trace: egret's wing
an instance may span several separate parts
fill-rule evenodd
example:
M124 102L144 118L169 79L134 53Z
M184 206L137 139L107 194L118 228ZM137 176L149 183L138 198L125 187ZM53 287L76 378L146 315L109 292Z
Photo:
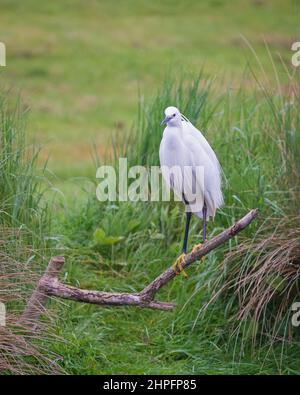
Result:
M204 175L206 170L215 167L201 145L194 136L183 133L179 139L180 129L177 134L166 129L160 148L160 159L162 175L166 183L174 192L177 197L189 206L192 211L197 213L202 210L204 199Z
M208 207L208 213L214 213L215 209L212 199L210 197L210 191L214 189L217 183L216 176L215 165L200 142L194 135L186 133L183 136L184 143L186 148L187 156L189 160L189 164L192 168L192 173L185 174L184 185L186 191L194 197L196 193L196 199L191 206L191 210L197 214L202 213L204 199Z
M159 153L160 158L161 170L163 178L167 186L173 190L175 194L180 200L184 200L183 197L183 168L188 165L187 156L185 150L186 150L184 142L178 139L176 145L173 146L172 143L173 139L169 137L166 132L161 142Z
M164 179L165 182L170 189L172 189L179 200L183 200L183 183L182 170L181 166L174 166L162 165L161 168L162 175Z
M220 173L221 173L221 167L219 162L215 153L206 139L200 131L182 114L181 115L183 120L182 122L184 133L188 133L195 137L196 138L211 160L215 165Z
M214 152L202 134L190 123L188 123L188 130L186 127L187 122L183 122L184 132L184 138L190 149L193 153L192 157L193 161L196 166L203 166L204 170L204 197L207 207L207 216L214 216L216 209L220 207L223 203L223 197L221 187L221 168ZM197 215L201 216L201 212Z
M207 206L207 216L214 216L216 209L222 204L223 200L221 189L221 182L220 171L217 159L213 151L203 136L195 129L190 128L177 132L174 128L170 129L166 128L163 137L160 148L160 160L163 178L168 186L173 189L175 194L182 200L190 206L191 210L201 216L204 199ZM170 172L170 168L175 168L175 171ZM185 167L189 167L189 171L185 171ZM184 128L186 123L182 122ZM196 170L200 168L200 171Z

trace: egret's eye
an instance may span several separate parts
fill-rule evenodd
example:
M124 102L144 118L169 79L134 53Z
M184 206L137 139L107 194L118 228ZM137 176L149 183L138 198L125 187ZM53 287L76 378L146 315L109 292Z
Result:
M177 115L174 113L173 116L174 117Z

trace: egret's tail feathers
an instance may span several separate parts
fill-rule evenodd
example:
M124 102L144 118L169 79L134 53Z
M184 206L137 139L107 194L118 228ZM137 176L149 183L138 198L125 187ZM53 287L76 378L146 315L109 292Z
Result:
M207 209L207 222L210 218L214 219L216 212L216 210L222 206L223 204L223 197L222 192L220 189L216 195L215 193L214 200L209 192L208 191L205 195L205 201ZM196 213L197 216L202 219L203 217L203 211L201 210L197 212Z

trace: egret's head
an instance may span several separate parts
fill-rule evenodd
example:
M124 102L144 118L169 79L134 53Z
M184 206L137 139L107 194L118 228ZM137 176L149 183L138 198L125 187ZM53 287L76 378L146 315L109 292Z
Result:
M181 116L180 112L176 107L170 106L171 107L167 107L164 112L165 112L165 118L161 123L161 125L166 124L169 126L176 126L180 125L181 121Z

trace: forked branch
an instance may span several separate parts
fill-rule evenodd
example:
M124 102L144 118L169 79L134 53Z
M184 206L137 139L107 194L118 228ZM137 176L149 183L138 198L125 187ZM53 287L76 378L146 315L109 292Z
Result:
M64 257L52 257L44 274L41 278L36 289L32 295L23 314L22 320L31 326L33 330L35 329L48 297L55 296L60 298L106 306L138 306L143 308L147 308L163 310L170 310L174 308L176 304L157 301L154 299L157 292L171 280L176 276L172 266L167 269L155 279L140 292L136 293L122 293L106 292L82 289L61 283L58 278L61 269L65 262ZM182 265L184 269L224 243L228 240L236 235L250 224L254 220L258 213L258 209L254 209L238 221L232 226L213 238L197 249L187 254L185 260Z

